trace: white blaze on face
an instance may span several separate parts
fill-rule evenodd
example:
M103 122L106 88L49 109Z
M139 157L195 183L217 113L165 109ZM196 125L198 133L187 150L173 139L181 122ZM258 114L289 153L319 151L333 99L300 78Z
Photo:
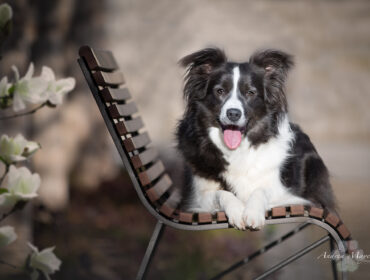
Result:
M220 120L223 125L232 125L242 128L245 124L245 119L243 106L241 101L238 97L240 91L238 85L240 77L240 71L239 66L235 66L233 70L233 87L229 97L222 107L221 111ZM228 128L223 131L224 144L230 149L233 150L239 147L242 139L242 135L240 129L232 129ZM227 111L230 109L235 109L240 111L241 115L240 119L236 122L231 121L227 115Z
M239 66L235 66L233 70L233 87L231 93L229 97L222 107L220 117L222 124L227 125L236 125L241 127L245 125L245 121L244 110L242 104L242 103L238 97L239 91L238 84L240 77L240 71ZM239 122L234 123L228 119L227 114L227 110L230 109L237 109L241 111L242 113L241 118L237 121Z

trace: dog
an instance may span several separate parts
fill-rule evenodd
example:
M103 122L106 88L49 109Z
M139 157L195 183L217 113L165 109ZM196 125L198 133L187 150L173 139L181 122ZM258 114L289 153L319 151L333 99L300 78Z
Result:
M186 101L185 112L176 129L177 147L184 159L186 166L185 191L182 206L185 211L202 212L225 211L230 225L238 229L261 229L265 223L265 211L277 206L298 204L315 205L335 210L335 201L329 179L328 170L309 138L296 124L289 122L287 102L284 87L288 72L294 64L292 56L280 50L268 49L255 52L248 61L243 63L229 62L223 51L217 48L206 48L184 57L179 62L186 70L184 85L184 97Z

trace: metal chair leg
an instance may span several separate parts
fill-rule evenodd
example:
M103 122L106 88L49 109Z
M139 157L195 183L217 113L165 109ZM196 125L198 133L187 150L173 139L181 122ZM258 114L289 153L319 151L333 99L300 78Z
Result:
M161 237L165 226L161 221L158 221L155 227L152 235L142 261L136 278L138 280L145 279L146 274L151 261Z
M333 257L331 260L332 269L333 273L333 278L334 280L338 280L338 276L337 265L336 261ZM332 254L335 249L335 242L331 236L330 241L330 250Z

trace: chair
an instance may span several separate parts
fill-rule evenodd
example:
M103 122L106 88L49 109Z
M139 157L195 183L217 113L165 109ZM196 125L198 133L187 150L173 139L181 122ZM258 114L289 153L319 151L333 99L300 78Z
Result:
M158 220L155 227L138 272L136 279L144 279L158 243L166 225L181 230L190 230L194 231L224 229L230 228L225 212L209 213L191 213L180 211L173 199L175 195L173 184L162 163L155 148L149 146L151 141L147 132L142 132L144 125L141 117L137 116L138 110L134 102L130 101L131 95L125 84L124 78L112 53L108 51L95 50L87 46L82 46L79 51L79 64L108 129L140 200L149 212ZM299 223L298 227L291 231L218 274L213 279L219 279L289 238L310 225L315 225L325 230L326 235L273 266L255 279L263 279L326 242L330 242L331 251L336 246L343 257L347 252L347 241L351 239L350 232L337 215L321 208L299 205L292 205L284 207L276 207L266 213L266 225L278 224ZM347 272L337 270L335 260L332 259L333 279L347 279Z

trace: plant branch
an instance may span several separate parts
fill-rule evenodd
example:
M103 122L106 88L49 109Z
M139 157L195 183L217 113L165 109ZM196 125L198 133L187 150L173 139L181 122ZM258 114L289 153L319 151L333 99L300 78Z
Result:
M14 269L21 269L21 268L14 265L6 262L0 259L0 264L6 265Z
M46 102L41 104L40 105L33 109L29 111L17 114L1 117L0 116L0 121L5 120L6 120L14 118L23 116L32 114L39 110L47 104Z
M5 164L5 169L4 173L0 179L0 188L2 184L4 179L5 179L6 176L9 170L9 165L7 164Z

